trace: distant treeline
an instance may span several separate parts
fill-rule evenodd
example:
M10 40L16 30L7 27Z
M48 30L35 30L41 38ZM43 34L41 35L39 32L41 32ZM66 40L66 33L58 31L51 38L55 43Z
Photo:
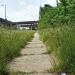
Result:
M6 19L0 18L0 26L9 26L13 24L13 22L9 21Z

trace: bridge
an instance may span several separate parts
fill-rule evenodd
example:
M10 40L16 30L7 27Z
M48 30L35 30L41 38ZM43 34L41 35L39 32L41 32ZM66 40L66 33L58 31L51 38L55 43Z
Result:
M13 25L15 25L17 28L22 29L33 29L31 30L37 29L38 25L38 22L40 21L26 21L22 22L14 22Z
M13 22L0 18L0 26L7 27L5 26L10 27L11 27L19 29L30 29L34 30L37 29L38 25L38 22L40 21L29 21L17 22Z

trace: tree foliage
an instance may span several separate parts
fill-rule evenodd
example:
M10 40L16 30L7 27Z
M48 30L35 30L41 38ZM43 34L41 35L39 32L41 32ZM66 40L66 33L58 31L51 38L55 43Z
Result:
M53 26L64 25L75 25L75 1L73 0L60 0L60 4L59 2L58 7L52 7L48 5L45 5L45 7L41 7L40 10L40 21L39 24L40 22L39 27L40 29L47 28L52 26L55 27Z

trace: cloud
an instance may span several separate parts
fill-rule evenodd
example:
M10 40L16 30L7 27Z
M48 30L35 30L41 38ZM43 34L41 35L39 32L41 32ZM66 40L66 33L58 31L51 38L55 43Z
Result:
M25 1L21 1L20 0L19 5L22 6L26 5Z
M41 0L40 2L42 7L43 6L45 5L43 4L48 4L54 7L57 5L56 0ZM58 1L59 1L60 0L58 0Z
M39 8L35 6L31 5L28 5L26 6L20 10L14 11L12 14L13 17L14 15L14 18L12 18L12 21L22 21L33 20L38 20L39 12ZM14 19L15 17L15 20Z
M52 6L56 6L57 4L56 5L56 0L48 0L48 4L50 4Z

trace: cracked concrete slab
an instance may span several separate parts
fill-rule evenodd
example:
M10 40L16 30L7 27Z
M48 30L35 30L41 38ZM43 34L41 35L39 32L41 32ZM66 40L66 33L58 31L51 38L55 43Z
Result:
M21 50L21 54L22 56L16 58L11 61L8 66L9 71L12 72L12 71L15 72L19 72L17 71L21 72L25 72L29 73L33 72L33 74L26 74L29 75L56 75L54 74L48 73L48 71L51 67L52 69L52 62L51 64L52 59L50 58L49 54L43 54L48 52L47 51L46 46L42 43L44 42L40 41L40 38L38 33L35 33L33 40L30 42L28 44L25 48ZM24 75L26 75L25 73ZM38 73L35 73L36 72Z

